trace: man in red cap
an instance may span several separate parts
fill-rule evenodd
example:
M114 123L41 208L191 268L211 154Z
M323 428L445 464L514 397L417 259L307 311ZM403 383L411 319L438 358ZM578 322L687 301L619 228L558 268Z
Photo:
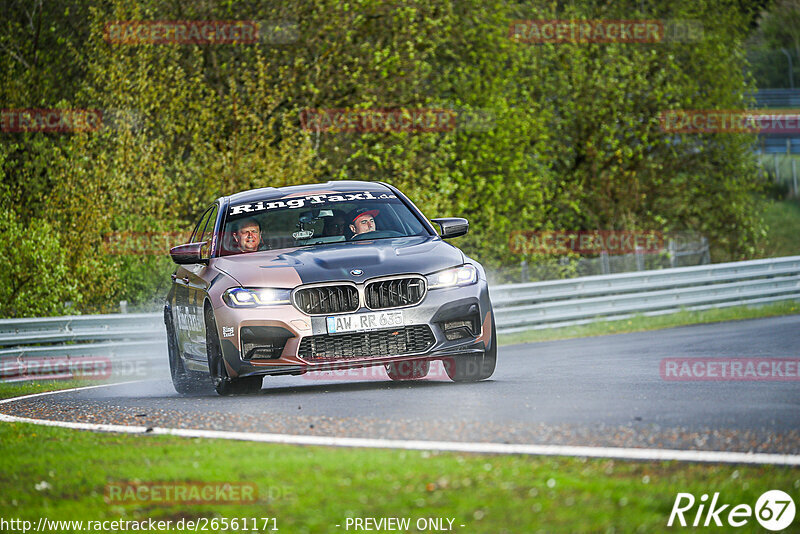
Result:
M355 235L376 231L376 227L374 217L379 214L379 210L375 209L370 210L360 209L350 213L350 219L351 222L350 229Z

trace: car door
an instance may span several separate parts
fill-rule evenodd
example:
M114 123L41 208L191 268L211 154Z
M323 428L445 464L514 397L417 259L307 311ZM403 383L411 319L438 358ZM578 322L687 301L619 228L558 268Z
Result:
M207 354L205 344L206 339L204 309L205 298L212 278L211 269L206 262L186 266L187 275L188 301L187 311L189 315L191 345L190 357L207 363ZM195 236L194 242L207 242L202 251L202 259L209 260L212 252L212 243L219 211L216 204L207 210L209 214L206 219L203 230Z
M198 320L196 306L196 295L194 279L194 272L200 264L192 265L179 265L173 276L173 281L175 289L175 307L174 312L178 347L184 357L192 359L200 359L205 360L205 343L202 317ZM208 224L215 206L211 206L200 217L190 238L189 242L201 242L205 228Z

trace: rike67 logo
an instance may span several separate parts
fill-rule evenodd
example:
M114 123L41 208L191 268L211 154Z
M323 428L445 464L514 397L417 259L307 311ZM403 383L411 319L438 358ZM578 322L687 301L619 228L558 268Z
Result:
M780 490L770 490L762 494L756 502L754 509L748 504L733 505L721 501L719 492L715 492L709 503L709 494L703 494L698 501L691 493L678 493L674 502L667 525L671 527L676 521L681 526L705 527L712 526L722 527L726 524L732 527L741 527L748 523L753 516L763 528L772 531L781 531L793 523L796 511L794 502L788 494Z

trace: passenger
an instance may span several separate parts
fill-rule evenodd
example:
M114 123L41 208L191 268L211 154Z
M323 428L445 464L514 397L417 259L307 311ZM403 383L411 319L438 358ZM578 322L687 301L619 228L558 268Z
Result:
M345 235L345 230L347 227L346 219L343 213L339 211L335 211L332 217L326 217L324 220L323 236L341 236Z

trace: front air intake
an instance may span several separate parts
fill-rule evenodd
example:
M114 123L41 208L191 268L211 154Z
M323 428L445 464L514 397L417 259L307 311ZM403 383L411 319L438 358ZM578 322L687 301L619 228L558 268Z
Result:
M304 287L295 291L293 297L294 305L301 311L310 315L321 315L351 312L356 311L359 307L359 300L358 291L354 285L339 285Z
M388 309L415 305L423 299L426 290L425 279L418 276L410 276L408 277L385 279L367 283L365 290L366 306L373 310Z
M435 339L431 330L427 325L414 325L401 328L367 332L340 334L331 335L327 334L303 337L299 347L298 356L311 362L383 357L426 352L434 343Z
M265 326L249 326L241 328L240 332L242 355L242 360L252 360L277 359L281 356L288 339L294 337L291 332L281 327Z

